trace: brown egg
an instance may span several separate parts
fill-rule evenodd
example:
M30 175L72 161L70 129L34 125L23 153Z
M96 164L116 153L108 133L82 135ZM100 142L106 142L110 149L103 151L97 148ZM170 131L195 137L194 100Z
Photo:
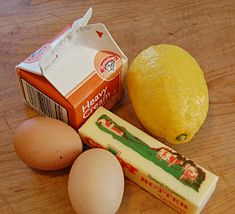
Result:
M121 203L123 197L124 185L124 177L122 169L120 164L114 155L110 152L106 150L102 149L91 149L81 154L75 161L72 167L69 175L68 188L68 192L71 203L75 211L80 214L114 214L118 209Z
M76 131L68 125L58 120L46 117L35 117L24 122L17 128L14 139L14 144L15 150L18 155L25 163L31 167L38 169L45 170L55 170L64 168L70 166L82 151L82 143L80 137Z

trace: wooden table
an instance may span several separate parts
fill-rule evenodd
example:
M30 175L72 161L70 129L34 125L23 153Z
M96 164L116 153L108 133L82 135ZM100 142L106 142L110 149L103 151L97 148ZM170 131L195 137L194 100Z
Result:
M0 214L43 214L50 213L63 214L74 213L67 196L67 184L69 169L52 172L44 172L32 169L26 166L15 154L12 141L16 128L26 119L38 115L24 104L19 88L14 66L26 58L35 50L48 41L69 23L77 18L82 16L89 6L93 6L93 17L90 23L104 23L107 27L116 41L128 57L130 63L138 52L152 44L167 43L176 44L186 49L197 59L204 71L209 90L210 100L210 106L208 116L202 128L189 144L172 147L219 176L219 182L215 192L204 209L203 213L217 214L224 213L235 213L235 84L235 0L197 0L193 1L181 0L152 1L146 0L138 1L93 1L59 0L55 1L35 0L10 0L1 2L0 11L0 149ZM135 213L176 213L175 211L150 194L127 179L126 178L124 198L118 213L122 214ZM117 114L138 127L141 127L136 118L126 96L113 111Z

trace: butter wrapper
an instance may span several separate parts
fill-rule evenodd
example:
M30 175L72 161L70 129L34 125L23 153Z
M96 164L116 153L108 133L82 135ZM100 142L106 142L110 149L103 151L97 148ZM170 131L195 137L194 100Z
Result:
M106 149L113 153L120 162L123 168L125 176L179 212L184 214L193 213L200 213L215 189L218 180L217 176L197 164L193 161L189 159L153 138L104 108L100 107L96 111L79 130L79 133L82 138L83 142L91 147L96 147Z

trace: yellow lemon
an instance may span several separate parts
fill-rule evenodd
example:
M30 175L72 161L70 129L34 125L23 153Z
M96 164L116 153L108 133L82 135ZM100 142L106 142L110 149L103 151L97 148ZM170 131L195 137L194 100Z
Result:
M140 53L133 61L127 74L127 84L129 97L135 112L139 120L148 131L154 135L166 139L169 143L179 144L188 142L192 138L202 125L206 117L208 110L208 91L203 72L194 58L187 52L178 46L163 44L161 45L151 46Z

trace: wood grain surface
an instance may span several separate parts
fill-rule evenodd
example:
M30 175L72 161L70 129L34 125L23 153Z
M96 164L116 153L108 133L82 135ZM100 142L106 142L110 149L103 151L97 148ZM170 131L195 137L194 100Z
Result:
M215 192L205 207L202 213L208 214L235 213L235 76L235 0L229 0L174 0L156 1L152 0L122 1L96 1L58 0L54 1L42 0L0 0L0 7L0 214L48 214L52 213L63 214L74 213L67 195L67 184L69 169L50 172L34 170L26 166L15 154L12 141L16 128L25 120L38 114L25 105L21 96L14 67L63 29L70 22L82 16L89 6L93 6L93 16L90 23L104 23L131 62L138 52L153 44L167 43L179 45L192 54L198 61L204 71L209 90L210 104L208 116L203 126L193 140L188 144L177 146L173 144L172 148L192 159L205 168L211 171L219 176L219 182ZM153 213L172 214L176 212L156 198L130 181L126 178L124 196L122 204L118 212L120 214L138 213L149 214ZM127 97L124 97L113 111L120 116L138 127L142 128L135 116Z

